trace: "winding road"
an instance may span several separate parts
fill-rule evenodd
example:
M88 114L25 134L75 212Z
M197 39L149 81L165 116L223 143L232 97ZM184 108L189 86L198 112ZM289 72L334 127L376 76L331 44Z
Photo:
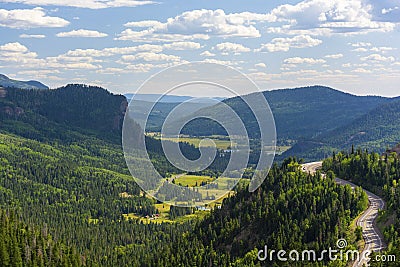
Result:
M382 250L386 247L382 235L378 229L376 225L375 221L378 215L378 211L385 207L385 202L381 198L374 194L366 190L364 190L368 196L369 202L369 206L357 220L357 226L363 227L362 228L363 237L365 242L365 246L363 252L359 255L364 255L368 251L378 252ZM314 173L316 172L316 170L322 167L322 162L310 162L302 165L303 171ZM361 257L359 261L354 262L353 267L360 267L364 265L368 267L368 259ZM350 185L354 189L357 185L342 179L335 178L336 183L344 185Z

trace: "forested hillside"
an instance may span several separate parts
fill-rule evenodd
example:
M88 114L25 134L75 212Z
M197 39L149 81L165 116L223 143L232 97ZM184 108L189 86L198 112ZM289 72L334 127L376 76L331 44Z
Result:
M0 100L0 117L2 125L1 129L18 134L22 136L39 140L51 140L58 139L64 142L76 138L77 133L73 133L73 131L95 136L115 142L120 143L121 137L119 133L122 126L122 122L127 104L125 97L120 95L114 95L102 88L83 85L71 85L73 84L53 90L25 90L14 88L5 88L1 89Z
M265 245L278 249L313 249L320 251L327 246L334 246L338 237L346 237L352 244L355 239L348 227L353 218L366 207L366 196L362 191L336 185L330 176L323 180L318 174L314 176L303 173L298 162L293 159L285 160L281 166L275 165L260 188L254 193L249 193L246 187L235 188L236 193L225 199L220 209L215 209L203 217L192 216L192 220L174 221L170 223L145 223L140 219L147 215L157 214L156 201L143 194L128 171L119 140L120 129L114 127L114 118L121 115L124 99L110 94L105 89L82 86L66 86L47 95L37 91L9 89L2 93L1 103L0 164L0 208L18 214L21 221L31 229L45 229L55 243L65 244L68 258L74 265L99 266L262 266L257 257L257 250ZM156 167L165 174L176 172L160 152L160 141L148 137L149 152ZM275 266L341 266L341 263L316 262L287 263L274 261ZM198 150L187 144L182 144L184 151L194 157ZM173 207L170 219L175 219L186 212ZM80 97L88 98L90 108L82 108L80 115L74 109L80 110L84 102ZM24 263L29 261L21 256L26 252L20 247L21 257ZM111 106L101 109L107 102ZM220 168L215 163L215 172ZM68 259L60 256L61 261ZM48 263L52 267L58 264ZM6 232L13 235L12 230Z
M381 105L362 116L341 127L325 133L313 139L306 141L301 141L290 150L282 156L288 156L295 155L312 160L324 158L328 155L331 155L332 151L338 151L345 150L350 151L351 145L372 151L384 152L386 149L395 145L400 141L400 98L395 98L388 103Z
M321 136L323 142L339 148L347 148L351 147L351 144L363 148L367 148L378 151L383 151L389 147L396 145L399 141L400 131L400 99L397 99L389 103L380 106L348 124L333 131Z
M360 116L382 104L391 101L390 99L372 96L357 96L341 92L328 87L317 86L299 88L269 91L262 92L269 103L274 116L277 130L278 140L281 143L290 140L296 140L314 137L340 126L345 125ZM235 97L222 101L234 109L244 122L249 133L254 138L259 136L259 130L254 117L247 106L239 97ZM198 135L225 134L224 130L216 124L204 119L198 119L198 122L193 122L183 129L183 133L193 135ZM211 114L218 111L218 105L203 112Z
M339 177L343 179L347 179L377 194L385 199L387 203L387 208L380 216L378 220L384 228L384 236L388 244L387 253L396 255L396 259L400 259L400 189L399 185L400 173L400 161L396 153L388 154L382 157L379 153L369 153L359 149L350 153L342 153L334 154L332 158L326 159L323 164L324 171L333 171ZM381 263L372 262L371 266L398 266L398 262L388 262L383 265L378 265Z
M311 248L318 249L334 243L337 238L345 235L350 221L366 206L366 198L362 191L353 191L349 188L336 185L332 179L321 179L318 175L312 176L303 173L296 162L289 160L280 167L274 166L263 185L256 193L249 193L246 188L238 188L238 194L225 201L221 208L215 210L204 220L194 225L190 222L179 224L143 224L137 219L125 220L121 214L132 213L145 215L156 213L153 201L139 194L139 190L132 178L126 172L120 150L107 144L89 142L84 144L58 145L53 146L34 141L2 134L1 139L1 194L0 202L3 208L19 210L22 220L32 225L46 226L56 239L64 240L81 254L87 266L98 264L105 266L205 266L228 266L232 263L236 266L257 266L255 249L265 245L278 248ZM121 197L121 192L125 192L131 197ZM297 266L307 266L303 263Z
M78 254L73 247L70 247L59 241L53 239L52 235L48 231L47 227L43 227L42 229L36 229L21 222L13 211L9 212L0 209L0 266L68 266L75 267L80 266L84 263L84 259Z

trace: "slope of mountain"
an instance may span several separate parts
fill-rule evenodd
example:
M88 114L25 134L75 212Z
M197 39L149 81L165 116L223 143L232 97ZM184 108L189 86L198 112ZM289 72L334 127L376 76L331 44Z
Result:
M34 80L28 81L23 81L15 80L11 79L5 75L1 74L0 75L0 86L5 87L11 87L25 89L49 89L49 87L45 85L38 81L32 81Z
M163 123L167 117L175 108L179 106L180 112L175 114L182 117L186 116L186 115L201 109L214 105L215 102L187 102L183 103L175 102L163 102L163 101L155 103L154 102L142 101L139 100L134 102L135 108L130 108L130 113L129 113L134 120L144 127L145 122L146 120L146 130L150 132L157 132L161 131ZM151 110L151 111L147 119L147 110ZM175 117L176 119L179 117Z
M262 186L253 194L243 187L236 188L237 192L223 202L221 209L216 209L199 217L194 216L195 222L157 223L143 223L140 218L160 212L156 209L163 207L143 194L128 171L119 141L121 131L114 119L122 116L126 102L124 96L115 96L101 88L78 85L70 85L59 89L45 91L4 88L0 93L0 208L8 210L17 210L21 220L51 234L52 239L69 245L58 250L68 262L61 262L66 266L84 265L91 266L256 266L264 265L257 258L257 250L263 247L301 249L313 248L317 250L334 245L337 239L344 236L350 222L362 209L366 203L361 190L353 190L335 184L332 178L323 179L302 172L298 163L291 159L286 160L281 167L275 165ZM23 238L26 228L10 228L10 235L0 232L0 237L13 236L13 231L18 231L18 241L24 242L22 246L7 242L15 253L24 255L23 262L28 261L27 257L35 253L51 257L51 250L30 250L30 243L40 245L47 238L39 238L31 241ZM159 156L152 160L157 165L171 172L163 159ZM153 144L153 154L160 148L160 144ZM37 263L26 266L44 266L44 263ZM302 264L290 266L313 266L314 262L307 265ZM274 261L272 265L281 266L280 262ZM81 262L74 260L79 253ZM60 266L56 262L46 266ZM0 248L0 257L5 254Z
M74 249L62 242L52 239L52 233L49 232L47 227L40 229L33 227L22 222L18 219L18 215L11 211L0 210L0 262L1 266L72 266L74 267L83 266L83 259L78 255ZM52 256L48 257L47 253Z
M320 136L322 142L327 143L335 147L342 148L348 148L351 144L365 148L370 148L376 150L381 151L396 144L400 141L400 97L391 102L380 106L372 110L366 114L354 120L346 125L324 134Z
M335 90L331 88L322 86L307 87L269 91L263 92L270 106L274 116L277 130L278 139L281 143L287 140L298 140L304 138L311 138L331 130L339 126L345 125L360 116L382 104L392 101L388 98L373 96L357 96ZM251 137L256 138L259 134L259 130L254 117L247 106L239 97L234 97L223 101L236 111L245 123L247 129ZM190 122L183 130L183 133L193 135L225 134L225 131L219 126L204 119ZM218 104L217 106L199 111L203 114L212 114L218 111Z
M101 88L82 85L71 84L64 87L52 90L26 90L14 88L5 88L1 90L0 97L0 118L2 121L2 130L7 130L25 137L38 139L55 138L66 140L73 138L70 131L82 132L116 141L120 140L120 132L125 111L127 104L125 97L121 95L113 95L106 90ZM17 123L18 127L14 127Z
M338 127L315 138L307 141L301 141L283 155L283 157L293 155L304 157L308 159L316 159L325 157L335 150L348 150L353 146L376 151L381 153L385 151L388 147L392 147L400 142L400 98L396 98L387 103L379 106L365 114L355 119L343 126Z
M168 95L152 94L125 94L125 95L129 103L135 95L135 102L131 104L130 109L132 118L148 131L152 132L153 131L159 132L165 120L172 110L178 106L179 106L179 112L175 113L175 119L178 119L177 115L183 117L204 108L216 105L214 104L225 99L219 97L213 98L206 98L208 97L197 98L189 96ZM148 118L146 118L149 109L151 111Z

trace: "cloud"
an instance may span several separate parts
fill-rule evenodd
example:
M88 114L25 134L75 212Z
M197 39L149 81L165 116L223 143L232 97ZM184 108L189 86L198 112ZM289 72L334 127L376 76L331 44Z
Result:
M269 51L267 52L289 51L290 48L300 48L313 47L318 45L322 43L322 40L316 39L308 35L299 35L292 38L274 38L271 42L266 44L262 44L260 48L255 50L256 52L260 52Z
M351 46L356 47L367 47L372 46L372 44L368 42L359 42L355 43L349 43Z
M115 40L120 40L138 42L169 42L177 40L190 40L199 39L208 40L209 36L202 34L185 35L181 34L174 34L156 33L153 29L141 31L140 32L134 31L130 29L125 29L127 30L122 31Z
M180 34L205 34L214 36L229 37L259 37L260 35L259 31L254 26L250 25L239 15L231 14L226 14L222 9L212 10L207 10L204 9L200 10L196 10L185 12L173 18L168 19L165 25L168 32Z
M56 34L57 37L77 37L94 38L99 38L109 36L105 33L102 33L97 31L91 30L80 29L78 30L74 30L67 32L61 32Z
M102 67L92 63L101 62L90 57L73 57L66 55L61 55L54 57L38 58L37 53L29 51L27 47L21 44L16 42L17 43L8 43L0 46L0 60L2 63L2 65L13 66L18 65L18 68L22 69L25 68L37 70L48 69L54 69L58 70L63 69L98 69Z
M140 64L135 64L127 65L125 69L130 72L139 72L145 73L150 71L154 69L161 68L165 68L170 67L174 65L174 63L167 63L159 64L143 63L138 63Z
M209 51L205 51L200 54L202 56L209 57L213 57L217 55L213 53L212 53Z
M199 43L193 42L174 42L169 44L165 44L162 46L166 49L171 50L196 50L201 48L201 46Z
M353 47L357 47L351 51L358 52L365 52L369 51L378 52L384 53L389 51L396 50L396 48L392 47L383 46L379 47L372 47L372 44L368 42L359 42L355 43L348 43Z
M379 54L371 54L371 55L364 57L361 58L362 61L366 61L381 62L394 62L395 60L396 59L392 56L386 57Z
M396 50L396 48L390 47L374 47L370 49L371 51L375 52L379 52L384 53L388 51Z
M237 65L237 63L232 61L227 61L223 60L213 59L208 58L203 61L203 62L210 63L218 64L223 65L232 66Z
M351 0L353 1L335 0L328 1L322 0L304 0L294 5L288 4L279 6L271 11L270 15L274 17L274 21L284 23L284 25L279 27L273 27L269 28L269 32L292 34L306 33L312 35L348 34L356 34L372 32L387 32L392 31L395 27L395 23L387 21L383 21L373 16L373 5L364 0Z
M45 38L46 36L41 34L39 35L40 34L34 35L22 34L18 37L23 38L35 38L39 39L41 38Z
M126 27L130 27L135 28L133 27L144 28L153 27L162 26L162 23L158 21L152 20L147 20L143 21L129 22L123 25Z
M342 58L343 56L343 54L339 53L338 54L334 54L326 55L325 58L336 59Z
M202 39L205 40L209 39L211 36L225 38L232 37L253 38L261 36L260 32L253 25L255 21L267 21L271 20L271 16L266 14L260 14L248 12L226 14L223 9L211 10L202 9L183 12L175 17L168 18L165 23L152 20L129 22L124 25L127 27L133 27L144 28L143 30L137 31L131 29L127 29L120 33L117 40L129 40L137 42L165 41Z
M122 60L125 61L135 61L142 60L147 62L166 61L171 61L176 62L181 60L180 57L172 55L161 54L150 52L144 52L133 55L126 55L122 56Z
M152 4L157 3L152 1L138 0L79 0L72 0L68 1L58 0L2 0L2 2L15 3L19 3L36 6L38 5L43 6L63 6L83 8L94 9L100 9L118 7L133 7Z
M256 68L266 68L266 64L262 63L258 63L254 65Z
M23 53L28 51L28 48L25 46L17 42L13 42L15 43L8 43L0 46L0 51L15 52L19 52Z
M352 72L357 73L372 73L372 71L370 70L368 70L364 68L358 68L353 70L352 71Z
M17 42L13 42L15 43L8 43L0 46L0 61L2 61L4 65L12 65L18 64L18 67L24 67L24 65L29 64L36 64L41 62L37 58L37 53L33 52L30 52L28 48L25 46Z
M214 49L223 53L224 54L226 54L233 53L237 55L243 52L250 52L251 50L251 49L240 44L228 42L223 42L225 43L220 43L216 45L213 49Z
M76 57L87 57L85 56L94 57L109 57L117 55L124 55L131 54L139 52L144 52L146 51L151 52L158 53L163 51L164 47L160 45L147 44L143 44L143 45L136 46L122 47L112 47L101 49L79 49L71 50L66 53L66 55Z
M367 52L368 50L368 49L363 47L359 47L357 48L352 50L352 51L357 52Z
M325 63L326 61L322 59L307 58L295 57L291 57L293 58L288 58L284 60L284 63L289 64L294 64L292 65L299 64L316 64Z
M396 6L392 8L383 8L381 11L382 14L385 15L391 12L400 9L398 8L400 7Z
M57 17L53 17L47 16L43 9L39 7L32 9L18 9L10 10L0 9L0 26L5 27L19 29L25 29L45 27L63 27L69 24L67 20Z

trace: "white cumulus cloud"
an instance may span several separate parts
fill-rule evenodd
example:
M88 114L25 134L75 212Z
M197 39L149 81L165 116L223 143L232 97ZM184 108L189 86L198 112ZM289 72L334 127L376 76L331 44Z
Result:
M0 51L15 52L21 52L21 53L29 51L27 50L29 49L25 46L17 42L13 42L15 43L8 43L0 46Z
M289 64L316 64L325 63L326 61L322 59L307 58L297 57L291 57L293 58L288 58L284 60L284 63Z
M78 37L95 38L99 38L109 36L105 33L104 33L93 30L80 29L78 30L74 30L67 32L61 32L56 34L57 37Z
M394 62L395 60L396 59L392 56L390 56L386 57L379 54L372 54L361 58L362 61L366 61L381 62Z
M240 44L228 42L223 42L225 43L220 43L215 46L214 49L219 51L225 54L233 53L235 54L239 54L243 52L250 52L251 50L251 49Z
M300 48L313 47L318 45L322 43L322 40L317 39L312 37L308 35L299 35L292 38L274 38L271 42L266 44L262 44L260 48L255 50L257 51L255 52L260 52L269 51L267 52L289 51L290 48Z
M213 53L212 53L209 51L205 51L200 54L202 56L209 57L213 57L217 55Z
M69 22L63 18L47 16L43 9L39 7L31 9L18 9L10 10L0 9L0 26L5 27L19 29L25 29L45 27L63 27L69 24Z
M175 62L180 61L180 57L172 55L162 54L150 52L144 52L133 55L126 55L122 56L122 60L127 61L135 61L142 60L147 62L166 61L170 61Z
M201 46L199 43L193 42L172 42L174 43L165 44L162 46L166 49L171 50L196 50L201 48Z
M124 25L127 27L145 28L142 30L138 30L127 29L121 32L116 40L129 40L139 42L185 40L203 39L206 40L212 36L225 38L232 37L241 37L248 38L261 36L260 32L253 24L257 21L271 21L271 16L267 14L260 14L248 12L226 14L224 10L220 9L214 10L200 9L202 10L193 10L184 12L174 17L168 18L165 23L152 20L129 22Z
M378 18L374 18L373 13L373 5L365 0L354 0L350 1L344 0L332 0L328 1L322 0L305 0L295 4L285 4L277 7L270 12L276 22L281 22L286 23L282 26L274 27L269 28L269 32L292 34L307 33L313 35L346 34L357 34L377 31L382 32L392 31L395 27L395 23L388 21L383 21Z
M334 54L326 55L325 58L338 59L343 57L343 54L339 53L338 54Z
M256 66L254 67L259 68L266 68L266 64L264 63L258 63L254 65Z

